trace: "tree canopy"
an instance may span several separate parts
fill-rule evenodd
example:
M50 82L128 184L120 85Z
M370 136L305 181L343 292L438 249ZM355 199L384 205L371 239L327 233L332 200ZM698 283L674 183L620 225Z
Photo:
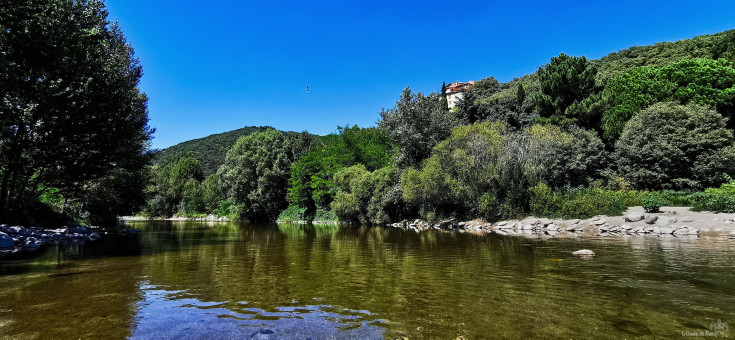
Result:
M100 183L137 174L145 162L148 141L153 131L148 125L147 96L137 88L143 70L117 23L108 21L103 1L32 0L3 2L0 6L0 86L2 93L0 124L0 216L15 215L21 207L38 198L47 188L55 188L69 202L82 202L82 197L95 192L89 188ZM110 177L113 170L124 175ZM110 190L124 189L119 186L108 186Z

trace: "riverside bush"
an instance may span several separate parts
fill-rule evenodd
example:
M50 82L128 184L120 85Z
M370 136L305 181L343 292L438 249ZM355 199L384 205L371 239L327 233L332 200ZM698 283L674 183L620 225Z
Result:
M552 217L560 215L560 211L562 204L562 197L553 192L549 186L544 183L540 183L528 190L531 192L530 209L531 214L537 216Z
M627 210L627 206L624 205L622 199L616 195L612 195L604 191L595 189L585 189L565 200L561 208L561 215L565 218L589 218L596 215L621 216Z
M702 106L690 105L684 106L673 103L658 103L642 111L631 119L626 125L619 140L616 144L618 171L636 189L658 190L663 189L688 190L700 190L723 182L722 174L735 174L735 150L732 132L725 127L726 119L715 111Z
M306 208L299 207L294 205L290 205L278 215L277 221L287 223L302 221L306 220L305 212Z
M699 192L700 193L695 193L689 196L690 200L693 202L692 207L692 211L706 211L730 213L735 213L735 195L723 193Z
M645 211L649 213L656 213L660 212L660 208L668 203L663 197L652 196L642 199L642 205Z

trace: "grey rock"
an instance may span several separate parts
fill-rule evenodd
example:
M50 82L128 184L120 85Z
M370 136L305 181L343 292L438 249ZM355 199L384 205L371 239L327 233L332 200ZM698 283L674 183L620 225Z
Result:
M3 232L0 232L0 248L6 248L13 247L14 245L14 241L12 237Z
M685 217L681 219L681 222L689 223L694 221L694 219L690 217Z
M661 228L660 229L660 234L667 234L665 235L672 234L675 230L675 229L671 227L663 227Z
M649 224L653 224L658 220L658 216L654 215L650 215L645 218L645 223Z
M672 224L677 222L678 221L674 218L673 218L666 216L661 216L656 220L655 224L660 225L667 225Z
M624 220L627 222L635 222L643 220L646 217L641 213L631 213L624 216Z
M592 251L588 249L583 249L581 250L575 251L572 253L573 255L582 256L595 256L595 253Z
M582 221L579 219L575 219L571 221L571 224L578 224Z
M598 226L603 225L607 222L606 221L599 219L595 221L594 224Z

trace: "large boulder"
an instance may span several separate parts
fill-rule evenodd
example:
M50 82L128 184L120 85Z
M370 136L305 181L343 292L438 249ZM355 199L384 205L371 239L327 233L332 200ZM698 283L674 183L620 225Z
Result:
M641 213L630 213L624 216L624 220L627 222L637 222L642 220L646 217Z
M12 237L3 232L0 232L0 248L6 248L13 247L15 242L14 241Z
M645 223L650 224L655 224L659 217L655 215L650 215L645 219Z

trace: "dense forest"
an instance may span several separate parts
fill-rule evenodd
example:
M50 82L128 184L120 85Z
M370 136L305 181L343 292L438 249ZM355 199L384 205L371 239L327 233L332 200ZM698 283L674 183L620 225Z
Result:
M159 151L148 150L153 129L148 126L147 97L137 88L143 70L116 23L109 21L102 1L35 0L0 7L0 86L3 90L0 142L0 222L39 224L69 220L85 223L114 223L116 216L135 213L154 217L219 215L250 221L292 220L379 224L406 219L484 218L491 221L524 216L585 217L600 214L621 214L628 206L641 205L652 211L663 205L686 205L702 210L735 212L735 136L735 30L679 41L629 48L595 60L560 53L532 74L502 84L492 77L477 81L451 111L444 93L424 94L405 88L392 108L378 112L376 127L343 126L328 136L279 131L269 127L247 127L187 142Z
M621 214L628 206L642 205L651 210L664 205L690 205L700 210L735 211L735 192L730 176L735 175L735 148L733 134L735 107L735 30L679 41L629 48L596 60L559 54L533 74L502 84L492 77L475 82L455 108L450 111L443 93L422 94L405 89L393 108L380 112L376 128L345 126L329 136L300 135L265 129L242 137L230 148L216 172L211 170L211 157L190 147L176 146L178 157L167 157L152 167L154 181L148 188L150 200L143 213L154 216L218 214L250 221L295 220L320 220L370 224L380 224L404 219L479 218L494 220L524 216L586 217L598 214ZM219 136L196 140L196 149L223 150Z

